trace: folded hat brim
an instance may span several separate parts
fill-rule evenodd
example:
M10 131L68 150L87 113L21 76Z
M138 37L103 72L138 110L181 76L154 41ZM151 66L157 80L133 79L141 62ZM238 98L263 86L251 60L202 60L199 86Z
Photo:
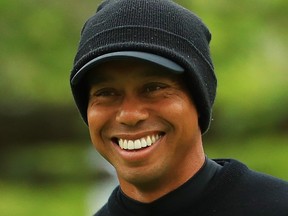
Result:
M179 74L184 72L184 68L182 67L178 64L171 60L161 56L154 54L145 52L137 51L119 51L117 52L107 53L103 55L97 57L91 60L78 70L78 72L72 77L71 82L72 85L76 85L87 72L94 68L101 63L106 62L112 60L118 60L130 58L133 59L137 59L152 63L153 63L162 67L166 68L172 72L175 73Z

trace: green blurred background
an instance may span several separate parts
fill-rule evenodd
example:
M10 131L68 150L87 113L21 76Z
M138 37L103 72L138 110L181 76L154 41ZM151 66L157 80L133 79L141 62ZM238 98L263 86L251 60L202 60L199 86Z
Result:
M81 29L84 21L94 13L100 1L94 0L79 1L73 0L1 0L0 5L0 123L0 216L7 216L53 216L57 215L68 216L91 215L106 198L102 195L105 188L109 191L115 185L113 174L91 146L86 126L82 122L73 103L68 80ZM213 158L236 158L247 164L250 168L288 180L288 78L287 74L288 64L287 44L288 34L288 0L244 0L240 1L222 0L179 0L178 2L198 14L208 26L213 34L211 48L219 85L211 129L204 137L205 148L208 155Z

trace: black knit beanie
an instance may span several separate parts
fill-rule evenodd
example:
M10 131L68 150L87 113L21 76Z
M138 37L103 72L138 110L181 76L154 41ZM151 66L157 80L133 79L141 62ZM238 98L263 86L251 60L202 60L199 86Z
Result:
M213 64L210 57L209 44L211 39L211 35L208 29L202 21L193 13L170 0L105 0L99 7L95 15L90 18L85 24L82 30L80 42L78 50L74 60L74 66L71 73L70 80L73 95L77 106L82 116L83 120L87 123L87 115L88 95L85 82L83 78L74 78L79 75L79 71L85 74L88 70L82 70L86 68L88 63L106 54L122 51L137 51L154 54L174 62L183 68L186 82L196 107L199 114L199 124L202 134L206 132L209 128L212 116L212 108L216 94L217 81L214 72Z

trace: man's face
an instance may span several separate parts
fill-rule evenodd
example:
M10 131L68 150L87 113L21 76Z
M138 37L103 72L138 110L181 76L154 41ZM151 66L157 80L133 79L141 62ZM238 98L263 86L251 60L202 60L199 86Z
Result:
M198 124L198 116L194 105L184 85L180 75L177 75L151 64L145 63L138 61L116 61L105 63L98 67L97 70L90 73L89 78L91 84L88 108L87 113L90 136L93 143L98 152L115 167L120 183L125 184L137 185L162 184L184 176L188 176L191 170L203 155L201 141L201 134Z

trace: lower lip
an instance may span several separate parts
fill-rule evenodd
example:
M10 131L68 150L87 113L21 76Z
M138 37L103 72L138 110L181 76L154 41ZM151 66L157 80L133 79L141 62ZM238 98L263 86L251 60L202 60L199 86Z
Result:
M148 158L149 156L160 143L164 141L165 135L159 139L152 145L148 147L143 148L134 150L129 150L121 149L119 145L115 145L117 149L117 150L121 156L124 160L134 162L144 160Z

